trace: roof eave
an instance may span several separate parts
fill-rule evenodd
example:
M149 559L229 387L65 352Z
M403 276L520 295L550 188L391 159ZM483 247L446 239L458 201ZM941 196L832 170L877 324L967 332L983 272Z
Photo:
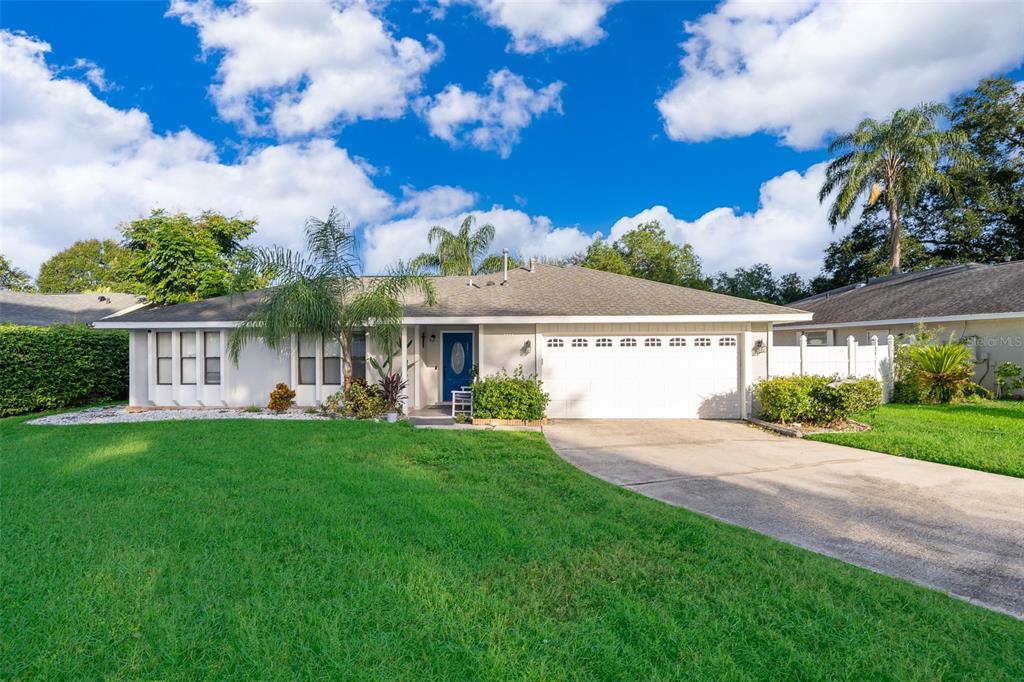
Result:
M778 330L810 330L870 326L950 322L997 319L1007 319L1024 318L1024 311L1013 312L985 313L941 316L926 316L911 318L871 319L835 322L821 322L809 324L789 323L780 326Z
M705 323L766 322L774 323L808 321L812 319L812 313L793 313L666 315L590 316L410 316L403 318L403 324L409 325L468 324L512 324L657 323L701 322ZM140 321L124 320L108 317L94 323L97 328L120 329L214 328L232 328L240 325L241 321Z

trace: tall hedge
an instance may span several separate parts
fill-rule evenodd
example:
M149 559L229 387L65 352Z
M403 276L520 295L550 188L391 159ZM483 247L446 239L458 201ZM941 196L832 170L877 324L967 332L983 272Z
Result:
M48 327L37 327L0 324L0 417L40 410L76 405L104 399L122 399L127 396L129 376L128 349L129 339L126 331L96 330L83 325L56 325Z

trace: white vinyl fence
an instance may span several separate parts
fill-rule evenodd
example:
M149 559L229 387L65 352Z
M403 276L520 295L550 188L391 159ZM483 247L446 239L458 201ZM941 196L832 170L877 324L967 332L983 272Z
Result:
M860 345L853 336L847 337L847 346L808 346L806 336L800 335L800 346L772 346L769 352L768 377L803 375L837 375L842 378L874 377L882 383L885 400L890 399L893 377L893 362L895 354L895 336L889 335L881 345L877 336L872 336L870 345Z

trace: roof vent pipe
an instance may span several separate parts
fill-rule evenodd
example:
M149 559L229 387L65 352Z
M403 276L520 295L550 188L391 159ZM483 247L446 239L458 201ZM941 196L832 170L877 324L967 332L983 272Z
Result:
M531 257L529 261L529 270L530 272L534 272L536 267L536 258L532 257Z
M508 279L508 249L504 247L503 252L503 284L507 283Z

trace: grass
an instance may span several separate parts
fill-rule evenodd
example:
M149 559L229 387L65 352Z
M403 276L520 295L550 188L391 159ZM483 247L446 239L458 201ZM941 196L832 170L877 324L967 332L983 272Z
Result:
M1024 401L987 401L979 403L948 405L919 405L887 404L856 418L871 425L872 430L858 433L816 434L812 439L896 455L1024 478Z
M112 678L585 679L765 679L1024 679L1024 622L654 501L588 477L556 458L538 433L429 431L379 423L222 421L40 427L0 419L0 523L3 615L0 619L0 678L79 679Z

